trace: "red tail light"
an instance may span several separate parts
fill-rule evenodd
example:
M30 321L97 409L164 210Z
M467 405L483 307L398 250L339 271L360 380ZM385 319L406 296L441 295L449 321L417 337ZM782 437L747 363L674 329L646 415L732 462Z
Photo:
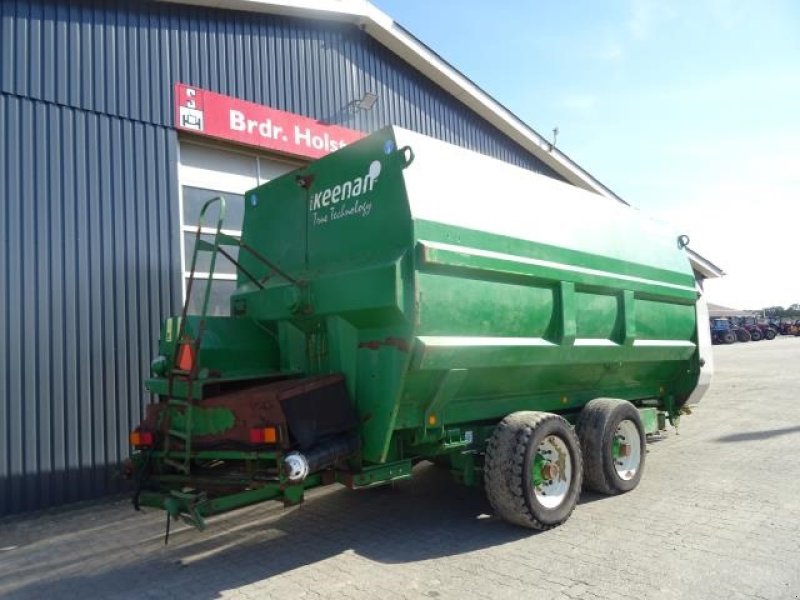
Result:
M153 444L153 440L154 440L152 432L144 431L135 431L130 433L129 440L131 445L138 448L141 447L151 447Z

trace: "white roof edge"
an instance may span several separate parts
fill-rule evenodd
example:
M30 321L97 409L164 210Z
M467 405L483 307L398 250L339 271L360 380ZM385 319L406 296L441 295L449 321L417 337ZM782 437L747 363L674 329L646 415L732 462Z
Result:
M718 278L724 276L726 273L719 267L690 248L686 248L692 268L706 278Z
M354 23L383 45L477 113L572 184L626 204L624 200L573 161L512 113L386 14L366 0L160 0L170 2L204 6L216 8L325 19Z

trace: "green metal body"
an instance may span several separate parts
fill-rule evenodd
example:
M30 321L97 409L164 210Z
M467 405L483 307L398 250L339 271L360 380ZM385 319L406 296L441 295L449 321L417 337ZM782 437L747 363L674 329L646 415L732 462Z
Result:
M360 423L361 449L355 473L389 466L360 482L364 485L407 475L411 460L447 455L465 482L474 484L483 443L501 418L520 409L558 412L571 420L590 399L606 395L647 406L648 429L653 429L657 410L675 417L697 383L700 371L694 277L685 252L675 236L623 205L521 169L399 129L389 128L247 193L242 242L271 261L271 266L240 251L241 270L229 317L206 318L193 394L201 411L203 390L223 382L342 372ZM174 317L162 329L161 355L173 357L178 323ZM225 416L195 416L197 428L225 427ZM169 393L164 373L147 380L148 389L160 396ZM280 497L286 482L254 496L258 499ZM189 317L184 327L189 333L198 329L200 317ZM172 396L186 395L186 386L174 381Z

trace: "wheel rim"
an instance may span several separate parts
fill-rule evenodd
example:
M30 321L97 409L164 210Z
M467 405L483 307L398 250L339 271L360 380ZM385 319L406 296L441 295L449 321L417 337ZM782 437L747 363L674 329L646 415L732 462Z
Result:
M543 506L550 509L560 506L565 500L569 491L573 473L571 456L567 444L559 437L555 435L548 436L538 445L531 470L534 494L538 502Z
M620 479L628 481L634 478L639 468L641 460L641 439L638 428L634 422L626 419L617 426L612 444L612 455L615 470Z

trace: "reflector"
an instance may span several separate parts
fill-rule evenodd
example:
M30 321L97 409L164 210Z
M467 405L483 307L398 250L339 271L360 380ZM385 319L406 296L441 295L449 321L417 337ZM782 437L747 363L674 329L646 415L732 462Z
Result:
M178 362L178 369L185 371L191 371L194 364L194 348L189 344L181 344L181 347L179 351Z

